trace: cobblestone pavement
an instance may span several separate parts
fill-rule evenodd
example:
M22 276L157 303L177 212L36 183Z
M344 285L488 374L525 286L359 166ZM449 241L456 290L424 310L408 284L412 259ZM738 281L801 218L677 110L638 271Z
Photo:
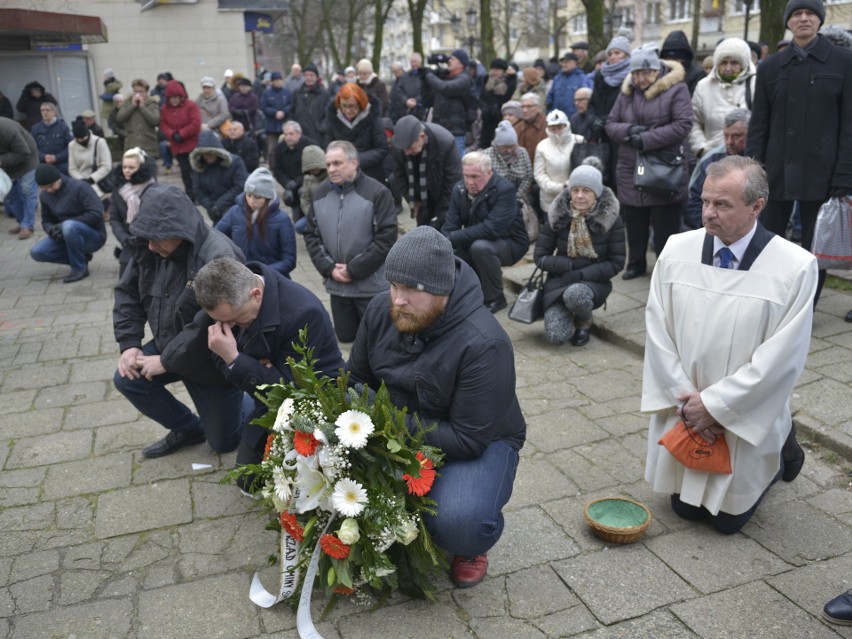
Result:
M665 496L651 494L643 479L646 419L638 413L641 373L642 306L648 279L619 282L606 310L596 314L597 334L585 348L548 346L539 325L519 325L498 314L515 344L519 394L529 428L503 538L490 554L489 578L476 588L461 591L442 581L437 604L396 598L374 611L343 600L316 627L326 639L442 638L531 639L546 637L619 638L852 637L852 630L820 621L822 603L852 585L852 493L850 489L848 445L852 423L852 333L841 317L852 305L852 295L827 291L816 316L810 364L795 393L796 418L810 444L805 468L795 483L777 485L743 532L726 538L672 515ZM92 277L67 286L60 281L67 267L33 263L26 252L33 243L5 234L12 221L0 220L0 469L0 639L75 637L79 639L295 638L295 618L286 606L262 611L247 599L250 577L276 548L276 534L264 530L265 517L233 487L218 484L235 455L216 455L203 444L160 459L142 459L140 449L163 435L162 428L140 417L114 389L110 381L118 355L111 328L112 287L117 275L112 238L91 263ZM646 536L633 546L611 546L593 537L582 520L584 503L603 495L626 495L646 503L655 516ZM328 300L301 244L295 278ZM267 587L275 588L272 570L262 570ZM319 596L314 605L315 621L326 602ZM518 280L523 268L508 273ZM193 471L192 463L211 466Z

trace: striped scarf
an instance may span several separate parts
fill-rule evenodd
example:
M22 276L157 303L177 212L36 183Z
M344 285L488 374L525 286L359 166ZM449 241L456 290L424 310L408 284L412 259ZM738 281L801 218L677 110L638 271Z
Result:
M415 184L415 179L419 180L419 184L421 207L421 217L426 216L427 198L427 180L426 176L427 150L428 137L424 144L419 157L419 176L415 176L414 163L411 156L407 156L407 168L409 188L409 202L413 203L416 197Z
M571 207L571 222L568 237L566 241L566 255L571 258L582 257L593 259L597 258L598 256L593 247L592 239L586 221L586 214L589 212L580 212Z

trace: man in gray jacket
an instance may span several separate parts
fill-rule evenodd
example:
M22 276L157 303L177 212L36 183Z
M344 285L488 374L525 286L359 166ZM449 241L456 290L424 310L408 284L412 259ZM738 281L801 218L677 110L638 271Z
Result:
M199 310L192 284L196 274L207 262L222 256L244 261L242 253L227 237L206 225L201 215L184 192L175 185L150 185L130 226L131 234L139 240L132 250L133 256L116 288L113 316L115 337L121 352L114 380L115 386L142 414L170 430L167 436L141 451L148 458L168 455L186 446L207 441L216 452L227 452L238 447L245 416L252 410L253 401L238 388L231 386L216 368L207 344L207 327L192 322ZM166 389L166 385L182 381L198 411L196 415ZM154 339L143 345L146 322Z
M353 342L367 305L374 296L388 291L388 284L384 276L384 262L388 252L397 238L396 212L391 193L384 185L366 175L359 169L358 150L348 141L333 141L327 146L326 159L329 180L320 185L313 194L304 235L307 248L315 266L324 279L325 286L331 298L331 308L335 332L340 342Z

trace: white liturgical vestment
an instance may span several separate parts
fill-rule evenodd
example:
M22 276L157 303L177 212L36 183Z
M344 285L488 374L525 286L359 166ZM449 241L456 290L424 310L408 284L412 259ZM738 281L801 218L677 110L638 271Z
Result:
M678 493L684 503L705 507L713 516L720 511L735 515L745 512L757 501L779 470L781 449L791 428L790 395L805 363L809 347L817 272L816 258L801 248L758 227L737 271L713 267L713 239L702 229L671 236L654 269L646 312L646 339L641 410L651 414L645 475L655 492ZM722 425L731 456L732 474L718 474L686 469L657 441L681 419L676 412L681 403L677 396L698 390L708 412Z

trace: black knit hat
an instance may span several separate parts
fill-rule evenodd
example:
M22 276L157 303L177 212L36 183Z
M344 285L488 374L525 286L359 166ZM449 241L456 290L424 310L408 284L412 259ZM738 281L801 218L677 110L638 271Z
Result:
M820 25L821 27L824 23L825 19L825 7L822 0L789 0L784 13L784 24L786 25L789 21L792 14L799 9L807 9L815 13L819 17Z
M44 186L52 184L61 179L62 175L57 167L51 164L45 164L43 163L38 166L35 172L35 178L37 185Z
M72 133L75 138L84 138L89 135L89 131L84 120L83 120L81 115L73 122L72 127Z
M455 282L455 259L452 245L448 239L433 227L424 225L417 227L401 236L390 250L385 261L385 277L389 282L401 284L413 289L441 296L448 295L452 292Z

